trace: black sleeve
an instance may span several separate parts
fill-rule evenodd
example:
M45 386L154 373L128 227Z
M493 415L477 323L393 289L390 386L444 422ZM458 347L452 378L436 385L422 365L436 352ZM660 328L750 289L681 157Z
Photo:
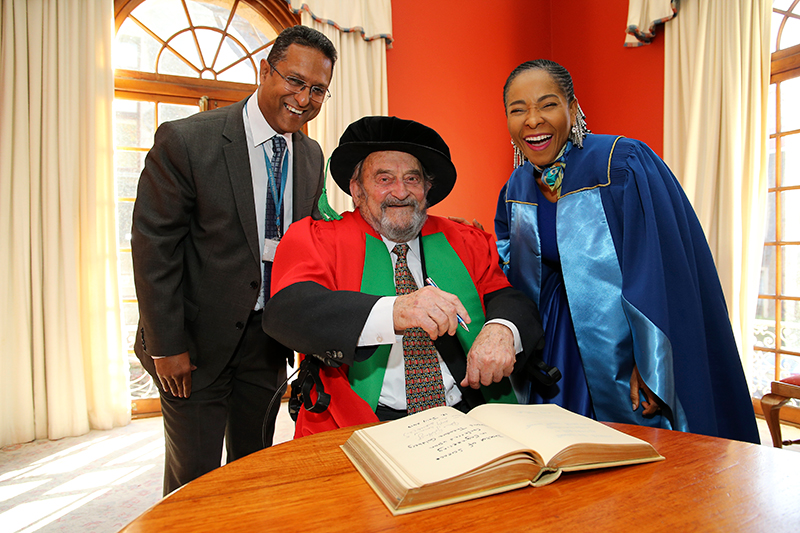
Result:
M367 359L374 351L375 347L358 348L357 343L364 325L373 307L380 297L352 291L332 291L315 282L307 281L293 284L281 290L270 298L264 309L263 325L266 333L286 346L298 352L311 355L318 355L336 362L350 365L356 360Z

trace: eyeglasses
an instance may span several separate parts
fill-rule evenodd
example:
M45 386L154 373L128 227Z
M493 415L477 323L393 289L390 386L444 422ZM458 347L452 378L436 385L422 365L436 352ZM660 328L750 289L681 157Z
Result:
M309 97L311 100L320 104L324 103L326 100L332 96L329 90L325 87L313 85L309 85L302 80L292 76L285 76L278 71L272 63L269 63L270 67L284 80L286 90L296 94L302 93L309 86Z

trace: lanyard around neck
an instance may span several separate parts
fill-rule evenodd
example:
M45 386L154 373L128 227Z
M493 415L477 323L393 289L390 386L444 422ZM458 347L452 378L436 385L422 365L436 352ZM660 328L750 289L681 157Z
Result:
M278 235L280 235L280 213L283 202L286 185L288 178L288 143L283 156L283 160L280 189L280 195L278 195L277 186L270 159L267 154L265 145L271 138L261 144L264 155L266 169L268 176L268 182L267 186L271 189L273 201L275 207L276 219L275 223L278 230ZM244 107L245 115L248 119L248 128L250 128L249 121L248 100Z
M279 231L280 229L281 207L283 203L286 185L288 178L288 146L283 156L280 190L280 194L278 194L278 186L272 169L272 165L267 153L265 145L266 141L261 144L264 156L268 177L268 186L272 192L272 196L275 207L276 218L275 223Z

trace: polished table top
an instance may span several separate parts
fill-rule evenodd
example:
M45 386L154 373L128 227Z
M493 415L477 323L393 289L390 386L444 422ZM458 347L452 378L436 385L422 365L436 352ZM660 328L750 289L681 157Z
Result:
M605 531L727 531L800 532L800 454L790 451L692 434L620 424L608 425L650 442L667 460L655 463L564 474L555 483L542 487L521 489L461 503L395 517L386 508L339 448L355 428L347 428L294 440L261 451L217 469L174 492L124 528L125 533L158 532L306 531L310 532L425 531L555 531L564 532L587 529Z

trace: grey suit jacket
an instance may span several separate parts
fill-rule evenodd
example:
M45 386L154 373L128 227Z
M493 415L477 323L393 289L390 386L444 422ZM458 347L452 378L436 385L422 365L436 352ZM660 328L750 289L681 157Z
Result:
M134 348L144 367L155 377L155 369L150 355L173 355L188 351L197 369L193 374L193 390L203 388L216 378L231 358L258 298L261 278L261 261L249 157L242 115L245 100L236 104L160 125L156 133L154 146L148 153L140 180L134 209L131 241L135 283L139 304L140 320ZM293 134L293 220L310 215L319 219L317 204L323 185L323 156L319 145L300 132Z

